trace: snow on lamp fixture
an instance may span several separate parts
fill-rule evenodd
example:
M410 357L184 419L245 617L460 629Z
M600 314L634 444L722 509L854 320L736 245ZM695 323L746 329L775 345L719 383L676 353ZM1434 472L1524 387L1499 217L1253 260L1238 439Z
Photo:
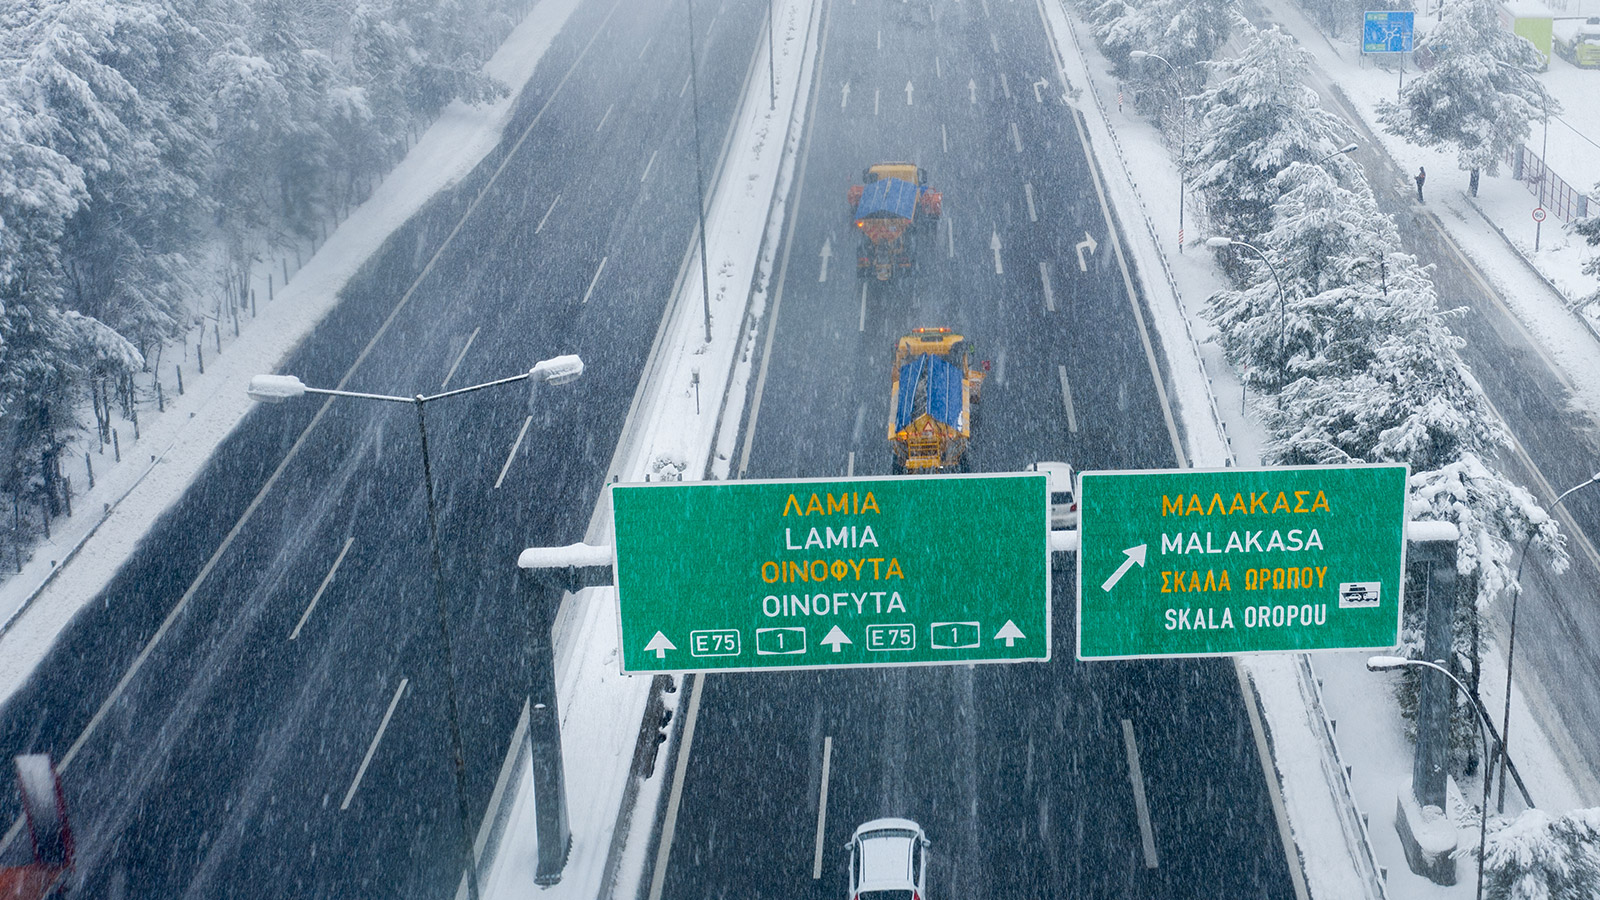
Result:
M306 387L300 379L291 375L273 375L263 374L252 377L247 389L248 396L254 401L275 403L303 396L306 392Z

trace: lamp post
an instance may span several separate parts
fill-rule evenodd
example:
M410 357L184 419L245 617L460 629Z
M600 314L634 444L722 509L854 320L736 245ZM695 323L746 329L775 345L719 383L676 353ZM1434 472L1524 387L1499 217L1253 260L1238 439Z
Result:
M1280 302L1280 326L1278 356L1279 380L1280 389L1287 383L1286 366L1286 295L1280 278L1268 256L1260 249L1249 243L1238 239L1225 237L1213 237L1206 240L1207 247L1216 248L1239 247L1251 251L1266 264L1273 278L1277 288Z
M1501 738L1500 782L1497 795L1497 811L1503 813L1506 787L1507 767L1506 762L1508 750L1512 676L1518 603L1522 590L1521 577L1528 550L1535 532L1530 531L1522 546L1515 581L1516 588L1511 605L1507 655L1507 666L1504 715ZM1568 489L1557 497L1550 507L1552 513L1567 496L1582 488L1600 481L1600 471L1586 481Z
M511 383L529 381L532 389L540 383L559 385L575 380L583 373L583 361L576 355L563 355L539 362L528 371L514 376L431 395L397 396L308 387L293 375L257 375L252 378L246 392L257 402L277 403L311 394L412 404L416 412L422 458L435 602L442 649L452 747L462 854L468 877L469 898L478 900L479 892L475 860L472 852L466 794L464 753L453 670L453 652L449 634L425 412L425 405L432 401Z
M1488 733L1492 728L1484 710L1476 703L1476 699L1468 688L1446 668L1438 663L1391 656L1372 656L1365 665L1369 671L1384 671L1407 667L1419 667L1432 669L1444 674L1467 699L1477 715L1480 734L1484 746L1483 795L1480 813L1480 843L1478 853L1478 868L1476 894L1477 900L1482 900L1485 859L1486 833L1490 777L1488 762L1491 755Z
M1156 59L1164 64L1172 75L1176 93L1178 118L1180 123L1179 222L1179 251L1183 253L1184 233L1184 206L1187 163L1186 119L1183 108L1183 88L1176 69L1168 60L1157 54L1141 50L1131 50L1128 56L1134 60L1142 60L1146 58Z
M1357 143L1351 143L1339 149L1328 154L1317 161L1315 165L1320 165L1337 156L1351 154L1360 147Z

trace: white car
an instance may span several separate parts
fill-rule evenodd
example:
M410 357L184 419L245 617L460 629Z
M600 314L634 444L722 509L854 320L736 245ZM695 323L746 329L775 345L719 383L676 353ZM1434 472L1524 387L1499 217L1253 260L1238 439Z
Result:
M912 820L897 818L881 818L864 823L855 832L849 844L850 853L849 870L850 887L849 900L925 900L927 850L930 842L919 825Z
M1078 508L1075 498L1075 478L1071 465L1062 462L1040 461L1028 465L1024 471L1046 473L1051 506L1050 525L1052 529L1072 529L1077 527L1078 517Z

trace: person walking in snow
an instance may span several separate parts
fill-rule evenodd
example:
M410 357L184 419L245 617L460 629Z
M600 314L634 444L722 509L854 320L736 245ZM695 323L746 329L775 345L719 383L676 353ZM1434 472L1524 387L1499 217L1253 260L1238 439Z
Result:
M1423 188L1426 178L1425 169L1419 166L1418 172L1414 178L1416 185L1418 199L1419 203L1424 202L1423 195Z

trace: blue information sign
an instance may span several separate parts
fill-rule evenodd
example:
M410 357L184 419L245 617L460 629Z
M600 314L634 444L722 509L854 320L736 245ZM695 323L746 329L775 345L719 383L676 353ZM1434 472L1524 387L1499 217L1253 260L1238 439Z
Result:
M1414 11L1365 11L1362 53L1390 53L1409 52L1413 49Z

